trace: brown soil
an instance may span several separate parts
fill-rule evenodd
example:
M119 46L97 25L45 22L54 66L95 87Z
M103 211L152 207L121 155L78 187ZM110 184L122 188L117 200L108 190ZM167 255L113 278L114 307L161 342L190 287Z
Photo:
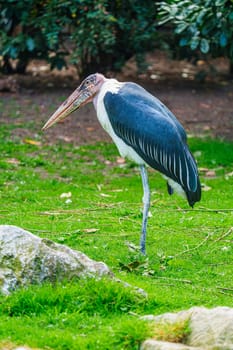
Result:
M122 81L134 81L140 84L166 104L183 124L188 133L199 135L208 135L233 141L233 82L227 77L228 62L222 59L211 61L217 71L208 75L205 82L198 81L195 76L201 76L203 70L208 71L209 67L202 60L195 66L185 61L172 61L160 53L148 55L147 60L149 65L147 73L143 75L137 75L134 61L129 61L121 74L115 76ZM0 114L1 123L14 123L15 127L11 134L13 138L28 139L36 139L41 132L41 128L51 114L61 103L77 86L80 82L73 68L66 71L50 73L45 63L32 63L26 76L3 77L0 86L1 109ZM44 140L50 144L61 140L78 144L93 143L97 141L109 140L108 136L99 125L93 106L91 104L76 112L62 123L48 130L43 136ZM7 80L5 90L3 79Z

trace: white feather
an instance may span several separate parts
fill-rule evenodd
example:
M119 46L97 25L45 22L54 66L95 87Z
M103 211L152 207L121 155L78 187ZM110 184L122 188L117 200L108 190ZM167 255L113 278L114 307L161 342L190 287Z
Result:
M182 175L183 177L182 168L181 158L179 156L179 166L180 180L182 184L183 185L184 185L183 180L183 179Z
M171 162L172 158L171 155L168 155L168 169L171 173L172 169L171 166Z
M176 166L176 157L174 153L173 160L173 165L174 173L175 177L177 177Z
M185 163L187 176L187 185L189 190L191 190L190 187L190 183L189 185L190 178L189 171L186 159L186 157L183 159L185 159Z

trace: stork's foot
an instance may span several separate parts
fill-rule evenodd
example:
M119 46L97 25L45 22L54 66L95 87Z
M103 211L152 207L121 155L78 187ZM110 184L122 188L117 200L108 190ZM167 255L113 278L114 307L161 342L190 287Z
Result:
M140 247L140 251L145 257L146 254L145 241L144 242L143 237L141 237Z
M145 249L141 248L140 247L140 251L143 256L146 256L146 253Z

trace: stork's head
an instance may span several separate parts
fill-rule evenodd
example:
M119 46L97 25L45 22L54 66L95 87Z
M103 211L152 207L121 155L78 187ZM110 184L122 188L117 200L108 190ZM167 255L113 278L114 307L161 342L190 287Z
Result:
M102 85L106 79L102 74L97 73L88 76L85 80L83 80L79 87L72 93L54 113L47 122L44 126L42 130L46 130L54 124L64 119L75 110L93 100L94 96L98 93Z

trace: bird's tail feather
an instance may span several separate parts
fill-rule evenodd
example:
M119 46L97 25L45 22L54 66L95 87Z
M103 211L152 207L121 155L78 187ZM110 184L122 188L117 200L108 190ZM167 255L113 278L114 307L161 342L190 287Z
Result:
M168 193L171 194L175 192L186 198L190 206L193 207L196 202L200 201L201 197L201 186L198 173L196 162L190 151L189 150L187 145L184 149L184 154L179 156L179 161L176 162L176 166L175 173L179 175L172 178L169 176L164 176L167 180Z
M186 194L188 202L191 207L193 207L196 202L200 201L201 197L201 186L200 181L198 176L197 181L197 187L195 192L190 191L186 191Z
M196 202L200 201L201 197L201 187L200 180L199 178L197 165L195 160L193 156L187 146L186 150L186 154L188 162L189 182L188 186L184 189L186 193L187 199L190 206L193 207Z

